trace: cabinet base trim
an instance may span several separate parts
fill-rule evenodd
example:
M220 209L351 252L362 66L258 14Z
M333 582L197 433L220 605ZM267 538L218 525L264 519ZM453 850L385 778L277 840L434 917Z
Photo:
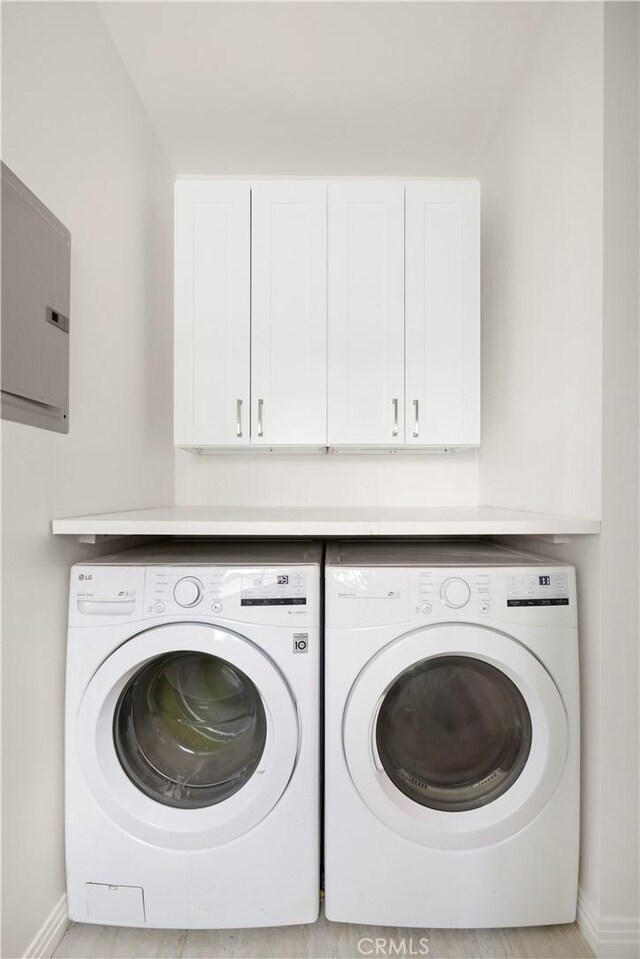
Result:
M471 444L467 445L445 446L416 446L418 445L391 447L369 446L329 446L327 452L331 454L389 454L404 455L418 454L451 455L468 450L478 448L479 444Z
M479 444L461 445L448 447L434 446L412 446L392 447L370 446L331 446L327 447L307 446L237 446L227 447L205 446L197 446L186 444L174 444L179 448L200 455L215 455L278 454L282 455L305 454L319 455L326 454L376 454L413 455L418 454L451 455L456 453L478 448Z
M197 446L189 445L175 444L180 448L198 455L211 455L215 454L230 455L263 454L289 454L304 453L317 455L326 453L326 447L308 446L271 447L267 446L239 446L235 447Z

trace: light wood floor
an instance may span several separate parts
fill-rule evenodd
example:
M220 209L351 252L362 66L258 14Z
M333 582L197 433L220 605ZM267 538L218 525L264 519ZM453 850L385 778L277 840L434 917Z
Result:
M138 959L156 957L172 959L332 959L342 957L357 959L368 956L377 959L388 956L410 959L424 955L424 938L428 939L428 959L587 959L594 956L576 925L500 930L424 930L348 925L327 922L322 916L315 925L249 930L200 931L137 929L75 924L70 927L55 952L56 959ZM381 940L376 951L375 940Z

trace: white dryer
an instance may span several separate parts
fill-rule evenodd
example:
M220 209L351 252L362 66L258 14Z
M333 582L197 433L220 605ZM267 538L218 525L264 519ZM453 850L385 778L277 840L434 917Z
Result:
M313 922L318 915L319 879L320 546L302 541L291 543L211 543L136 550L74 566L71 572L66 700L66 844L69 915L75 921L154 927L211 928L265 926Z
M579 689L575 575L573 567L490 544L443 542L386 543L344 542L329 547L326 560L325 705L325 890L327 919L344 922L413 927L501 927L572 922L576 913L579 828Z

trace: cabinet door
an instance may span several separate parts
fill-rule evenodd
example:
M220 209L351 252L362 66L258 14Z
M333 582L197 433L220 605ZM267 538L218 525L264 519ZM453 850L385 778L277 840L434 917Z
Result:
M322 182L259 182L252 186L252 334L251 347L252 415L251 444L259 446L284 445L326 445L326 186Z
M207 181L178 181L176 185L175 230L175 444L182 446L245 446L249 445L250 328L250 184Z
M329 282L328 333L329 353L328 432L330 445L372 446L395 446L404 443L404 185L392 182L356 181L329 184Z
M437 446L476 445L480 443L480 191L478 181L433 181L407 184L406 191L406 438L409 445Z

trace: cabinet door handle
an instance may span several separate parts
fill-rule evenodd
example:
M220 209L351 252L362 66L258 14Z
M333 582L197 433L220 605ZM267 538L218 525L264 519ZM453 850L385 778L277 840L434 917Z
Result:
M237 399L237 413L236 434L238 438L241 438L243 434L242 431L242 413L243 399Z
M399 399L395 398L392 400L394 421L393 422L392 436L396 437L398 434L398 400Z
M258 436L261 437L263 436L263 410L264 400L260 398L258 400Z
M419 434L419 402L418 398L413 400L414 414L414 422L413 437L417 438Z

